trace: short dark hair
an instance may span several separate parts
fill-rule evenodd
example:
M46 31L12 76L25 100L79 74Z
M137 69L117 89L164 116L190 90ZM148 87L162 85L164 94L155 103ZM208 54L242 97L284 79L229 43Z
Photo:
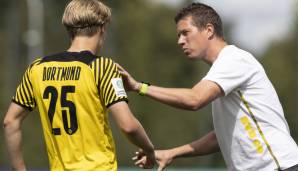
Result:
M195 2L197 3L193 3L184 8L179 11L175 18L176 25L181 19L191 16L194 23L198 28L199 29L205 28L209 22L211 24L214 26L215 35L218 37L223 38L223 33L222 22L220 17L216 11L211 7L207 5L201 3Z

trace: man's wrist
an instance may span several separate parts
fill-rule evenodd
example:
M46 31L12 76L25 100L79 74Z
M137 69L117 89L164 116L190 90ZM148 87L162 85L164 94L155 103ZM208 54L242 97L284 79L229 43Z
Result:
M179 156L177 150L178 149L172 148L174 149L169 149L169 154L168 152L169 157L173 159L178 157Z
M138 90L139 95L143 96L147 94L148 90L148 88L151 84L146 82L142 82L140 85L139 92Z
M142 84L143 83L137 82L135 85L133 90L136 92L139 92L141 88Z

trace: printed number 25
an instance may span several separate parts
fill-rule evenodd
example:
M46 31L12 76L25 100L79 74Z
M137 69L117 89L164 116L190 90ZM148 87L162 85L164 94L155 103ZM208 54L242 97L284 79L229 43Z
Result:
M61 89L61 96L60 100L61 108L66 107L69 109L69 114L70 122L68 122L67 112L67 110L62 110L62 117L64 128L67 134L71 135L75 133L77 130L78 126L76 112L76 108L75 104L71 101L67 100L67 93L74 93L75 91L75 86L62 86ZM47 86L43 94L43 99L49 99L50 93L51 95L50 103L48 111L48 115L52 128L52 134L57 135L61 135L61 131L60 128L53 128L53 120L56 109L56 106L58 98L58 92L56 88L52 86Z

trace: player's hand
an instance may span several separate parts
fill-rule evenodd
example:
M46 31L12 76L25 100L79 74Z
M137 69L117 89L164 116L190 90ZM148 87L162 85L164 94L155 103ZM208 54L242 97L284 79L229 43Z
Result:
M134 91L138 92L141 87L141 83L136 81L124 68L117 63L116 64L117 68L118 66L119 71L121 74L123 78L125 89L128 91Z
M173 158L173 157L170 150L156 150L155 153L156 160L159 166L157 171L162 171L172 162Z
M135 163L134 164L139 167L143 169L150 169L154 167L155 159L155 157L154 152L147 154L146 155L144 151L140 149L140 150L135 153L137 155L132 158L132 159Z

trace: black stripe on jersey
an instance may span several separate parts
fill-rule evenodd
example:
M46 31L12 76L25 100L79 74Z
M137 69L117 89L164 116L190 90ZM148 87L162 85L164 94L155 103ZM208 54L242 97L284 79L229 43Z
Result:
M113 98L111 97L115 97L112 99L117 99L117 98L113 90L112 86L109 86L105 93L105 95L106 103L104 104L108 104L110 100L111 99Z
M96 79L97 87L99 91L100 85L100 81L99 76L100 78L100 71L99 73L100 69L99 67L101 59L103 58L100 58L100 60L96 60L95 63L96 78L95 76Z
M110 67L107 73L105 74L107 75L106 80L102 80L105 82L104 88L106 89L104 90L105 94L104 95L106 102L105 104L108 104L110 100L110 98L108 96L109 92L113 92L112 87L112 85L110 83L111 79L113 78L114 72L113 72L115 68L115 64L114 66L111 60L109 62L111 63Z
M22 99L22 101L26 103L29 102L30 96L29 99L25 90L24 85L25 84L21 84L20 87L20 92Z
M33 89L30 81L29 80L29 78L27 78L28 81L24 81L25 85L24 83L23 85L25 89L25 91L28 97L32 97L28 95L31 94L32 96L33 92Z
M100 61L100 73L99 71L100 75L99 73L99 78L102 78L103 77L104 69L104 58L101 58Z
M25 79L27 83L28 82L31 89L32 91L33 87L30 80L29 76L29 72L31 71L28 70L25 75Z
M94 79L98 90L100 90L100 82L99 84L100 80L99 77L101 68L99 68L100 62L101 60L102 62L102 57L98 58L97 59L92 61L89 65L89 66L92 70L94 75Z
M27 102L28 100L29 102L30 96L29 94L33 94L32 92L33 90L31 89L33 89L29 79L28 72L27 72L24 78L23 79L23 80L22 84L21 84L24 90L23 90L26 95Z
M105 96L107 100L108 100L106 104L108 104L111 99L117 99L115 92L113 90L112 86L109 86L108 90L106 92ZM111 77L114 78L119 78L120 76L120 75L116 73L118 72L113 72L112 74L111 72ZM114 67L116 67L115 64ZM115 69L112 70L115 71Z
M113 86L109 84L104 88L106 88L104 96L106 100L106 104L108 104L110 100L110 98L109 94L114 93L113 89L115 88L111 87ZM110 81L112 77L113 78L111 74L109 79Z
M41 60L39 59L37 59L28 67L25 73L19 86L18 87L16 92L15 95L12 100L16 103L32 111L36 104L33 93L33 87L30 81L29 75L31 71L31 68L35 65Z
M66 62L79 61L84 63L88 65L95 59L100 57L94 55L89 51L82 51L80 52L64 52L48 56L43 57L41 61L39 62L41 63L55 61L60 62Z
M33 86L31 82L29 76L29 72L31 71L28 71L26 75L26 80L28 81L24 82L27 84L25 85L28 89L28 93L30 93L26 95L28 95L29 98L30 96L30 101L28 102L30 102L29 106L30 104L32 109L33 108L36 106L36 102L34 97ZM39 62L40 62L41 59L36 60L31 66L30 68L31 70L31 67Z
M106 92L108 87L108 86L111 76L110 71L111 73L112 68L112 64L111 60L107 59L106 61L105 59L105 65L106 63L104 70L105 73L102 79L100 80L102 81L100 86L102 90L102 92ZM105 99L105 104L107 104L106 93L102 95L102 98Z
M90 63L89 65L92 70L94 73L94 75L99 92L99 95L102 101L106 107L107 107L119 101L128 101L127 97L117 97L113 88L111 81L112 78L121 78L121 76L119 72L117 72L117 68L113 61L111 59L100 57L102 58L98 58Z
M26 105L26 103L23 96L22 95L20 88L20 87L19 85L18 90L16 94L15 99L16 101L25 105Z
M18 104L22 104L21 106L28 108L28 109L32 110L35 105L35 102L33 98L28 94L24 91L24 87L23 85L25 84L20 84L15 95L12 100Z
M98 84L98 74L97 70L98 66L98 60L97 60L93 63L94 65L94 74L96 83Z
M27 70L26 74L25 72L25 78L24 76L22 85L26 91L24 91L24 94L26 98L28 101L27 100L28 105L32 105L30 107L36 106L35 105L35 100L33 98L33 87L30 80L29 76L29 72L31 71ZM31 102L30 104L28 103Z

